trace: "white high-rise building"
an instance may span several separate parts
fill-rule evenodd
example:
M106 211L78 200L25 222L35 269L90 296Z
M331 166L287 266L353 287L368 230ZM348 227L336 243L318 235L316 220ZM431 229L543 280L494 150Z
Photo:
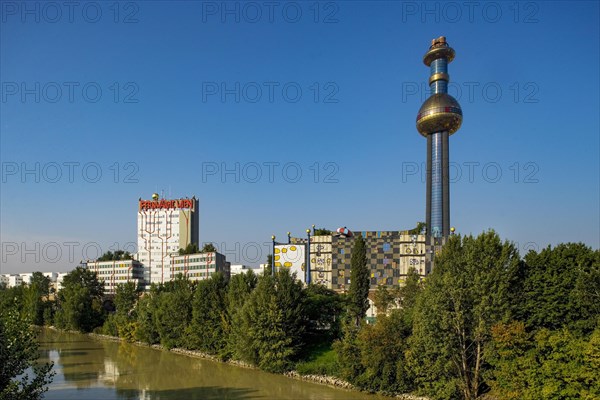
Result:
M171 257L178 254L179 248L185 248L190 244L199 244L199 221L198 202L195 197L172 200L161 199L155 192L150 200L139 199L138 220L138 251L137 258L144 268L144 280L148 285L152 283L163 283L172 279L171 262Z

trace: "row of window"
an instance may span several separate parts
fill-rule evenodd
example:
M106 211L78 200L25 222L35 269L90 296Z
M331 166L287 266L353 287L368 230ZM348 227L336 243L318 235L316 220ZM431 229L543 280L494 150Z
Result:
M207 277L211 275L213 273L211 272L207 273L203 272L199 272L195 273L189 273L188 272L187 277L191 278L196 277Z
M216 268L215 264L209 264L208 267L205 265L197 265L186 267L181 266L172 268L175 271L194 270L203 270L201 269L208 270L206 269L215 271L213 270Z
M105 275L122 274L129 274L127 273L131 271L125 270L116 270L112 271L99 271L98 270L97 275Z
M94 268L100 269L104 269L123 268L127 268L132 264L128 264L121 263L117 264L106 264L96 265L90 264L89 268L95 269Z
M161 250L163 249L163 246L151 246L148 248L144 247L141 251L155 250ZM164 248L167 250L171 250L176 251L180 248L179 247L178 245L166 245Z
M105 281L104 284L105 287L110 286L110 287L114 287L119 286L117 285L124 283L122 282L117 282L117 283L109 281ZM133 282L135 282L135 278L134 280L130 280Z
M174 260L174 263L177 264L186 263L205 262L207 261L207 257L202 257L198 258L194 258L185 260L184 259L180 259ZM208 257L209 261L213 257Z
M117 285L111 282L116 281L127 281L131 279L125 276L120 276L118 277L114 277L113 279L106 281L108 280L104 280L105 285L112 285L110 286Z

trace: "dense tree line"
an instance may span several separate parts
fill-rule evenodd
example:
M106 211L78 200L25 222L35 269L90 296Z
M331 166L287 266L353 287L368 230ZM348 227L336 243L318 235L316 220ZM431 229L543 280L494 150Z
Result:
M381 287L375 294L375 302L383 311L374 326L365 325L362 320L358 331L352 324L346 325L343 338L336 347L339 355L341 376L364 390L386 392L411 392L437 399L476 399L486 395L491 399L600 399L600 380L597 372L600 368L600 252L581 244L570 243L529 252L522 260L512 242L502 242L496 233L490 231L477 236L452 236L436 258L434 271L421 284L414 273L400 290L390 291Z
M476 237L453 235L436 257L434 271L424 279L411 269L403 286L395 288L380 287L372 296L378 311L377 322L366 324L370 275L364 240L360 235L355 240L352 253L351 285L347 294L339 294L318 285L303 286L286 270L259 276L250 271L227 279L219 273L204 281L192 282L182 277L161 285L153 285L148 293L140 293L133 284L118 285L113 308L103 305L102 286L93 273L78 268L65 278L63 290L51 301L44 281L37 275L36 284L0 291L0 305L17 309L31 321L87 332L92 330L122 337L127 340L198 350L220 358L241 360L273 373L296 369L301 372L336 375L367 391L387 393L414 393L434 399L600 399L600 384L597 372L600 368L600 252L581 244L569 243L530 252L522 258L512 242L502 241L494 231L488 231Z
M151 344L160 344L168 348L177 347L203 351L223 359L238 359L257 366L267 371L280 372L294 368L295 362L305 356L310 346L335 340L339 335L339 323L336 319L342 310L340 296L330 290L312 285L305 288L286 270L280 270L275 276L267 275L256 276L252 271L232 277L229 281L220 273L216 273L209 279L193 283L181 277L162 285L153 285L149 293L140 298L135 313L130 313L128 322L135 325L135 339ZM117 296L124 288L118 287Z

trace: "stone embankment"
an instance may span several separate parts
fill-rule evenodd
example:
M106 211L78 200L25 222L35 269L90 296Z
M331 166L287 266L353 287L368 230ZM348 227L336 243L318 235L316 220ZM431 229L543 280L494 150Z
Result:
M301 375L295 371L290 371L282 374L291 378L322 384L335 387L340 388L351 390L359 390L348 382L338 378L330 376L322 375Z
M360 390L348 382L338 378L330 376L322 375L301 375L295 371L290 371L283 374L291 378L325 385L344 389L356 391L360 391ZM420 397L408 394L399 394L392 397L402 400L431 400L425 397Z

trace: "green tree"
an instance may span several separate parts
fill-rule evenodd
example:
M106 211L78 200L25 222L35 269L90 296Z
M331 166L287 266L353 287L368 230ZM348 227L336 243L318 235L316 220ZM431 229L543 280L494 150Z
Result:
M0 400L34 400L41 399L54 374L51 370L53 364L37 365L38 353L38 346L34 332L30 326L29 321L21 318L16 309L4 309L0 310ZM30 380L27 368L33 368L33 376Z
M408 231L408 234L411 235L417 235L421 234L421 233L426 226L426 223L424 222L417 222L417 223L416 227Z
M307 319L306 334L307 342L313 345L321 345L324 343L331 343L341 336L341 317L344 310L345 300L340 294L319 284L310 284L304 289L305 301L305 314Z
M110 251L105 252L104 254L97 259L97 261L110 261L129 260L133 259L132 255L128 252L123 250L116 250L114 253Z
M213 243L206 243L200 252L203 253L217 252L217 250Z
M136 306L137 321L135 335L136 339L149 344L156 344L160 342L160 337L155 322L155 315L158 307L161 288L157 284L152 284L148 293L140 298Z
M200 252L198 247L197 243L190 243L184 248L180 248L179 251L179 255L184 255L195 254Z
M20 312L24 309L25 295L25 285L19 285L19 286L8 288L3 289L5 290L0 290L0 309L10 309L17 310Z
M258 282L258 278L251 269L245 273L236 275L230 278L228 285L226 296L226 309L225 320L223 326L225 336L228 344L222 353L222 358L228 358L235 355L237 344L241 339L245 333L242 327L242 311L245 304L250 295L255 288Z
M406 320L402 314L403 310L395 309L388 314L379 315L374 325L364 325L358 334L357 346L360 354L361 374L353 378L352 383L366 390L393 393L406 393L413 389L411 375L404 354L408 348L407 338L411 335L411 326L407 325Z
M600 382L597 377L600 366L600 329L598 329L587 339L574 335L567 329L552 331L542 328L534 335L527 333L523 322L512 322L508 324L499 324L493 327L489 355L489 361L493 368L488 372L489 382L492 389L492 395L502 399L513 400L565 399L600 399Z
M195 290L192 302L192 317L186 333L186 343L189 348L202 350L211 354L221 354L226 344L226 338L224 332L224 328L226 309L227 282L224 275L219 272L214 274L208 279L199 282Z
M364 366L361 359L361 350L358 336L360 331L359 327L355 325L355 321L350 319L345 319L342 328L342 338L334 343L333 347L337 355L340 369L340 377L350 382L356 383L365 370Z
M43 322L45 326L53 326L54 324L54 318L56 310L56 300L49 300L44 303L43 318Z
M111 251L107 251L98 258L97 261L111 261L114 259L114 255Z
M104 290L102 282L98 281L96 274L82 267L78 267L66 275L63 281L63 288L58 294L58 310L55 316L55 322L60 328L77 330L83 332L90 332L95 328L103 325L105 314L102 304L103 294Z
M134 316L135 311L135 307L140 295L140 291L135 282L128 282L117 285L115 292L115 301L116 313L122 315Z
M579 274L572 294L575 298L577 302L578 308L582 313L581 318L573 324L573 331L581 333L585 333L589 332L593 329L600 327L600 250L593 251L593 261L589 264L587 268L582 268Z
M327 236L332 234L333 233L329 230L324 228L316 228L313 235L316 236Z
M301 283L292 276L287 269L282 269L273 277L265 274L259 278L257 287L250 295L242 310L241 317L242 334L238 336L236 352L243 360L254 364L267 371L276 372L281 372L291 368L299 353L303 344L303 333L305 328L303 292Z
M486 373L493 394L507 400L522 400L528 384L533 378L531 374L535 360L530 358L534 353L527 353L532 347L532 335L526 332L525 325L517 320L509 323L501 323L492 327L492 340L489 344L489 352L488 361L493 368Z
M364 318L369 307L368 296L370 285L370 272L367 263L365 243L364 239L362 235L358 235L354 242L351 258L351 280L348 294L349 306L348 315L353 320L356 328Z
M167 348L180 347L185 347L185 331L191 319L193 290L192 283L181 275L178 275L174 280L164 284L162 289L157 297L156 309L153 316L154 322L160 339L160 343Z
M594 250L580 243L560 244L553 248L549 246L538 253L531 251L525 256L525 266L522 289L523 294L518 313L519 318L525 321L528 329L533 330L543 328L554 330L564 327L579 333L590 333L596 326L600 312L600 250Z
M409 269L404 285L399 287L397 291L397 300L402 312L401 314L406 326L412 327L414 318L415 309L419 295L422 293L423 287L420 276L414 267Z
M415 312L409 359L416 382L423 393L439 399L447 399L459 397L469 400L475 399L487 389L482 377L487 364L486 346L490 341L492 325L510 320L513 304L512 288L520 267L520 258L513 244L507 242L503 243L495 232L488 231L475 238L455 236L450 238L435 261L435 269L428 277L423 292L418 298Z
M334 343L334 349L338 356L341 377L351 382L356 382L363 373L365 369L361 361L360 350L359 331L369 306L368 299L370 284L369 270L367 266L366 252L364 238L360 235L355 239L352 251L351 260L351 279L349 291L346 298L347 304L347 318L342 327L342 339Z
M370 391L379 391L389 393L406 393L414 388L414 380L412 370L405 355L409 350L409 339L412 333L413 318L415 311L415 305L422 289L419 275L411 268L404 286L395 291L395 296L388 291L379 288L376 294L376 302L381 304L381 296L386 303L391 300L398 303L401 308L393 309L386 314L380 313L374 325L362 325L359 329L351 324L346 325L344 339L335 346L342 368L343 377L358 387ZM381 309L386 309L384 304Z
M101 298L104 294L104 286L102 282L98 280L97 275L93 272L82 267L77 267L65 276L63 280L63 288L68 286L79 285L88 288L92 297Z
M50 292L50 286L51 282L49 277L44 276L41 272L37 271L32 274L30 286L36 286L40 297L47 297Z
M390 307L394 305L395 299L394 295L388 289L386 285L378 285L377 289L374 296L374 304L377 310L378 317L381 315L386 315Z
M50 279L42 274L41 272L34 272L30 284L23 289L24 301L24 311L27 318L34 324L40 326L44 324L44 314L47 303L50 290Z
M116 311L108 316L104 324L103 329L105 334L122 337L128 341L135 341L137 325L137 312L136 307L140 293L135 282L128 282L117 285L115 292L115 302Z

